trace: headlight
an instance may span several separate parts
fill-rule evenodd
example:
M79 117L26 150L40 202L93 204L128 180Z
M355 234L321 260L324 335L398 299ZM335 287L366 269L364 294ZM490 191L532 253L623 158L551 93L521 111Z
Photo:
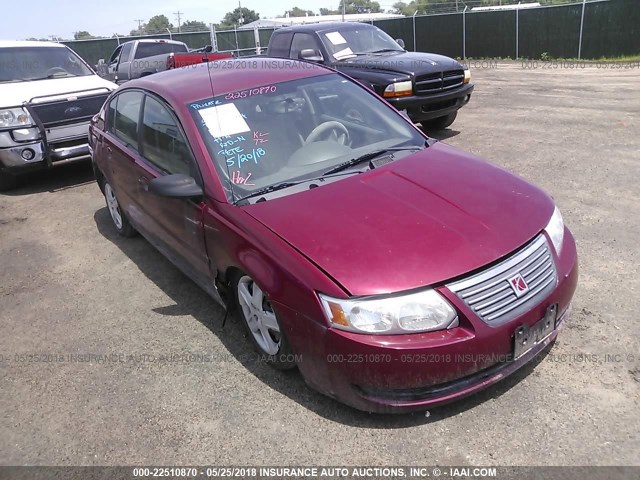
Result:
M564 224L562 216L558 208L555 207L554 211L547 225L544 230L546 231L550 238L553 244L557 254L560 255L561 250L563 242L564 232Z
M465 69L464 72L464 78L463 83L466 84L470 82L471 78L471 72L469 69Z
M370 299L350 299L346 300L333 298L319 294L326 316L334 327L359 333L378 334L401 334L441 330L458 326L458 318L456 312L446 300L434 290L427 290L416 293L394 297Z
M0 109L0 128L20 127L32 125L33 123L29 113L25 111L21 106L16 108Z
M388 98L389 97L397 97L411 95L412 93L412 81L405 81L393 83L387 86L384 91L383 96Z

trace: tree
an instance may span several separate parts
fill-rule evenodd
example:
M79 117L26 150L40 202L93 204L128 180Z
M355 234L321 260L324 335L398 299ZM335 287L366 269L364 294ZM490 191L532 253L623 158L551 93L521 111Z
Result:
M221 26L228 26L226 27L234 26L238 24L242 25L250 23L259 19L259 14L254 11L249 9L245 7L238 7L234 10L226 14L222 21Z
M86 31L79 31L74 33L74 39L77 40L89 39L96 38L88 32Z
M145 34L150 34L165 33L167 29L171 30L175 27L170 23L168 18L164 15L157 15L149 19L149 21L144 25L143 29Z
M180 29L184 32L204 31L209 30L208 26L204 22L192 20L183 22Z
M345 1L345 14L368 13L378 13L382 11L379 3L375 1L367 0L341 0L340 5L339 3L338 13L342 13L343 5L343 1Z
M288 12L290 17L298 17L313 16L316 14L312 11L310 10L304 10L296 6L291 9L286 12L285 12L284 16L286 17Z

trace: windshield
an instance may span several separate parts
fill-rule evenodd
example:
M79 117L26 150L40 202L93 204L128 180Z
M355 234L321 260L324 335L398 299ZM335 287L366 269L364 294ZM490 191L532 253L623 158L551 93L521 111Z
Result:
M0 49L0 82L16 82L68 77L92 75L93 73L75 53L66 47L54 46L50 47L12 47Z
M373 53L379 53L389 51L403 51L396 41L380 29L368 26L363 26L359 28L347 29L339 31L327 32L323 32L320 36L327 50L335 60L341 60L359 55Z
M353 82L337 74L329 74L304 79L263 86L227 94L193 103L189 106L227 191L229 200L234 201L272 185L315 178L343 163L371 152L395 147L424 148L426 139L409 123L380 100Z

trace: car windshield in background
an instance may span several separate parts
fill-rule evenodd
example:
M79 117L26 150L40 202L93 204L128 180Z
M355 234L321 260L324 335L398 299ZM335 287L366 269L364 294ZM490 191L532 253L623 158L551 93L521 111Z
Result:
M365 26L361 28L346 29L339 31L327 32L323 32L320 36L326 48L335 60L341 60L364 54L379 53L394 51L403 51L396 41L384 32L376 28L369 28Z
M188 51L185 45L179 44L155 42L151 43L139 42L135 55L135 59L140 59L158 55L161 55L173 53L185 53Z
M0 49L0 83L7 82L16 82L91 75L94 74L76 54L67 48L55 47L13 47Z
M358 85L336 73L258 87L230 93L188 104L225 186L230 200L238 200L270 186L316 178L347 162L373 152L406 147L406 152L393 152L400 156L425 147L425 138L410 124L381 101ZM354 162L353 170L363 167ZM338 170L349 172L349 167Z

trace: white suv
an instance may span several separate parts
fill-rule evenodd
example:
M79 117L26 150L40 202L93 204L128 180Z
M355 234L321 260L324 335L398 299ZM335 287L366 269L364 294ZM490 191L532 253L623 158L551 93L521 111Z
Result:
M16 41L0 41L0 190L6 190L13 187L19 174L36 169L50 168L54 162L89 158L88 129L91 118L96 114L111 91L117 88L115 84L101 78L72 50L61 44L46 42Z

